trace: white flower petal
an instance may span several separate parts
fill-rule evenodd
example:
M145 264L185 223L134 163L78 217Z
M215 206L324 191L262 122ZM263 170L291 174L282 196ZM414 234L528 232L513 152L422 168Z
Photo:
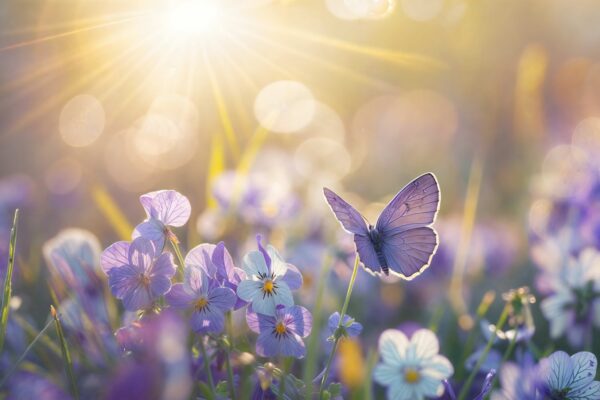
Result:
M382 358L385 363L397 366L403 365L407 348L409 343L407 337L400 330L388 329L382 333L379 339L379 352Z
M416 357L419 359L425 359L433 357L439 353L439 344L438 340L436 336L432 331L425 329L421 329L416 331L411 338L410 343L415 345Z

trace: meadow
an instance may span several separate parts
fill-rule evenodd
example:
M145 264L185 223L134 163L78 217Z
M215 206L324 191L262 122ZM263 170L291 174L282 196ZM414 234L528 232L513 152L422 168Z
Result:
M597 360L600 350L600 46L600 8L595 0L71 0L4 0L0 7L0 399L167 399L600 400Z

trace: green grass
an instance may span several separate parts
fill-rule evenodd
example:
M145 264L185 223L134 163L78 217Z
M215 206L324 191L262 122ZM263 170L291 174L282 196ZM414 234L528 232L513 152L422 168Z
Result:
M15 211L10 237L9 250L7 268L3 291L1 315L0 318L0 352L2 351L5 339L6 332L10 307L10 303L12 288L12 276L14 268L15 250L17 235L17 227L19 212L18 208Z

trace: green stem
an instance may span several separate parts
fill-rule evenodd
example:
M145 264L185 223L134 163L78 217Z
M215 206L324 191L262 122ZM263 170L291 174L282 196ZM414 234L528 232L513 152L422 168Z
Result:
M358 253L355 258L354 266L353 270L347 291L346 297L341 311L340 316L339 323L335 333L335 340L327 362L323 376L321 380L320 388L319 393L319 399L322 399L323 392L329 373L332 362L341 336L339 333L340 329L343 325L343 320L347 310L357 274L359 263L359 258Z
M488 341L484 350L478 359L476 364L472 370L461 390L458 397L458 400L464 400L471 386L476 375L479 371L489 352L490 351L496 337L496 332L502 328L506 321L508 317L510 306L506 304L496 324L494 331L490 337Z
M65 362L65 367L67 375L69 380L72 397L78 400L79 396L78 391L74 376L73 369L72 359L70 353L62 327L62 325L58 317L58 315L54 307L51 305L51 314L54 320L56 329L61 347L63 358Z
M183 279L183 270L184 272L185 261L183 257L179 246L179 242L177 238L173 235L169 235L169 240L178 260L180 266L177 273L180 279Z
M215 391L215 387L210 366L210 362L207 355L206 349L204 343L204 338L200 336L199 345L199 346L205 369L207 376L208 383L213 394L214 396Z
M231 364L231 350L233 346L233 335L232 312L228 311L226 314L226 321L227 343L225 344L226 352L226 365L228 376L228 383L231 399L235 400L236 398L234 380L233 370Z
M307 350L307 355L304 372L304 379L306 391L305 396L306 399L312 399L314 387L312 381L314 379L315 371L317 367L317 358L318 354L317 349L320 338L321 324L322 324L320 316L323 305L323 299L326 286L328 282L327 276L328 277L332 264L331 256L326 256L323 263L323 267L319 276L318 285L316 289L316 299L314 305L313 314L315 317L313 321L313 327L311 335L308 341Z
M285 392L287 376L291 368L291 365L293 361L293 358L289 357L285 357L282 362L282 366L283 366L281 374L280 383L279 388L278 399L281 400L285 399Z
M17 208L14 215L13 224L11 230L9 248L8 260L5 279L3 289L3 296L1 305L0 328L0 353L2 350L4 343L10 308L10 301L12 289L12 276L14 268L14 262L17 233L17 227L19 212Z

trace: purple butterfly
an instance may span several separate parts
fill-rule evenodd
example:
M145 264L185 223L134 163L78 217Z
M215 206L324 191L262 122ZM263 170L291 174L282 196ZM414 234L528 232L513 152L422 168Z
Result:
M390 272L406 280L411 280L420 274L429 264L438 244L437 232L430 226L434 221L438 211L440 198L438 182L432 172L420 176L401 189L385 208L379 217L375 226L369 224L365 218L353 207L329 189L324 188L325 197L336 217L346 231L354 234L354 239L360 260L366 269L378 274L381 269L387 276Z

